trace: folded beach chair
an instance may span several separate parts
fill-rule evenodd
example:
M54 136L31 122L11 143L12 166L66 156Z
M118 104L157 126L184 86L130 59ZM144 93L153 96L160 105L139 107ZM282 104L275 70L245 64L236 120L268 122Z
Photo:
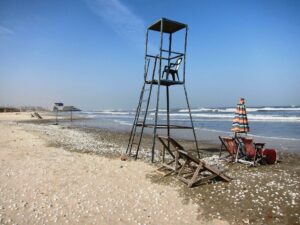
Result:
M192 187L196 184L205 183L217 177L227 182L229 182L231 179L218 169L206 164L203 160L199 159L186 151L181 145L172 138L168 137L160 137L160 140L164 139L170 141L171 145L175 148L174 164L175 163L173 172L177 173L177 177L182 181L188 185L188 187ZM184 163L179 164L181 160ZM168 146L164 146L168 149Z
M166 171L168 172L164 175L166 176L170 175L173 173L177 173L177 171L181 168L181 164L179 161L178 154L176 150L171 151L173 150L170 148L169 148L167 143L168 141L168 137L161 136L157 136L158 140L160 141L163 146L164 149L163 154L163 161L162 166L157 169L160 171ZM165 163L165 150L167 150L167 152L169 155L169 161Z
M234 161L235 160L238 149L238 145L235 139L236 138L229 137L225 137L219 136L219 138L221 142L221 144L219 156L220 159L225 159L230 158L230 161ZM222 158L221 157L222 151L223 151L226 150L229 154Z
M37 112L34 112L34 115L39 119L43 119L41 115Z
M208 165L203 161L182 150L178 150L179 155L179 159L180 158L184 159L184 163L178 173L178 178L189 186L187 187L191 187L196 184L205 183L217 177L223 180L224 181L228 182L232 179L230 177L226 176L223 172L212 166ZM183 171L187 168L188 168L190 172L187 172Z

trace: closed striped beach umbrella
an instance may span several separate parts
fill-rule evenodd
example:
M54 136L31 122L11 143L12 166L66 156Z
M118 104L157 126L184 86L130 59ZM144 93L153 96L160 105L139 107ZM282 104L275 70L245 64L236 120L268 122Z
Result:
M248 133L249 131L249 126L248 122L246 109L245 102L244 98L241 98L237 106L232 126L231 131L237 133Z

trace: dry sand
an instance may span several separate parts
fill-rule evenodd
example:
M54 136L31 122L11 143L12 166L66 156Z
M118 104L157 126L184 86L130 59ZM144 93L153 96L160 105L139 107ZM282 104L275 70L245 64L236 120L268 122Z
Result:
M201 208L191 201L185 201L178 191L180 187L155 183L148 177L156 174L155 167L141 161L126 161L94 155L67 151L58 147L51 147L47 144L45 134L38 132L33 133L25 131L23 127L14 122L7 122L29 119L31 114L0 113L0 128L1 132L0 141L0 224L228 224L227 222L216 219L207 220L204 216L200 216Z
M0 113L0 121L14 121L37 120L36 118L32 118L31 115L33 113L29 112L12 112L8 113ZM46 119L50 119L54 117L53 116L42 114Z

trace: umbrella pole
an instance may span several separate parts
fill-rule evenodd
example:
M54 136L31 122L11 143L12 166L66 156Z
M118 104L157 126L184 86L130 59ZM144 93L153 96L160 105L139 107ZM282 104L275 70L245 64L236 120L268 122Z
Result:
M235 133L235 139L238 143L237 154L236 152L235 162L238 162L238 156L240 152L240 149L241 145L239 139L238 141L237 133Z

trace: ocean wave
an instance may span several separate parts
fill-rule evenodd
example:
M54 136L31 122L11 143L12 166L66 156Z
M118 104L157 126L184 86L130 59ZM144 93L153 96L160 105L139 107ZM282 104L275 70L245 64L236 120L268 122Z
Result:
M272 111L300 111L300 107L247 107L246 110L248 112L255 112ZM236 108L231 107L229 108L199 108L191 109L191 112L220 112L231 113L236 111ZM189 112L188 109L181 109L177 111L180 113L185 113Z
M100 111L96 112L93 113L97 114L103 114L118 115L129 115L133 113L129 112L126 112L122 111L124 112L114 111Z
M83 117L90 118L96 118L97 116L98 115L89 114Z
M300 111L300 108L298 107L285 107L287 108L283 107L285 108L275 107L266 107L262 108L258 108L257 112L258 111Z
M230 113L234 113L236 110L236 108L201 108L197 109L191 109L191 112L217 112ZM247 108L248 113L249 112L253 112L258 111L258 108ZM188 109L182 109L177 112L181 113L185 113L189 112Z
M133 126L131 125L133 124L125 121L119 120L114 120L114 122L119 123L121 125Z
M219 109L207 108L199 108L195 109L191 109L191 112L207 112L212 111L216 111ZM178 112L182 113L186 113L190 111L187 109L181 109L179 110L178 111Z
M289 141L300 141L300 139L296 138L280 137L266 136L260 135L256 135L248 133L247 136L259 138L268 139L284 140ZM233 133L231 132L219 130L204 128L197 127L194 129L202 131L207 131L211 132L220 133L228 135L232 135Z
M285 111L283 112L290 111L299 111L300 113L300 109L299 105L294 107L247 107L246 110L248 113L251 112L264 112L273 111L271 112L278 111ZM222 108L223 107L217 108L209 108L202 107L198 108L192 108L191 111L193 114L198 112L199 113L211 112L214 113L233 113L237 110L236 109L235 107ZM109 110L93 111L89 111L83 112L81 113L92 114L105 114L120 115L124 115L135 114L135 110L123 110L119 109L121 110ZM180 109L176 112L181 113L189 113L188 109ZM154 108L148 110L148 112L153 112L153 113L157 110ZM159 112L165 112L168 110L164 109L159 109Z
M232 118L235 116L232 114L233 115L229 114L216 114L200 113L192 113L192 117L210 118ZM170 116L175 117L189 117L189 114L187 113L171 113ZM161 116L166 116L166 114L161 113L157 114Z
M300 141L300 139L296 138L279 137L265 136L259 135L249 134L248 135L248 136L260 138L271 139L279 140L278 139L282 140L295 141Z
M248 120L251 121L267 121L286 122L300 122L300 117L294 116L284 117L286 116L264 115L254 115L248 114ZM212 118L225 119L229 120L233 119L234 115L232 114L217 114L199 113L193 113L192 116L194 118ZM170 116L173 117L179 117L177 118L184 117L189 117L189 114L187 113L171 113ZM162 113L158 113L159 116L166 116L166 114ZM149 114L152 115L156 115L153 113Z
M294 116L277 116L273 115L275 116L265 115L249 115L248 113L248 120L269 121L276 121L281 122L279 121L288 122L300 122L300 117Z

